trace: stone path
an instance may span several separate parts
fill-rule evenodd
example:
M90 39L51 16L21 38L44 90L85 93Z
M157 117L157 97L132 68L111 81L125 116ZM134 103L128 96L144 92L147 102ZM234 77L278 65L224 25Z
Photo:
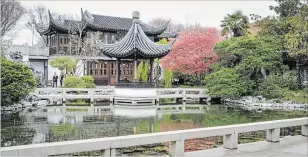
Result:
M229 150L221 147L212 149L192 152L188 152L184 154L184 157L205 157L212 156L210 157L229 156L308 156L308 137L300 136L288 136L283 138L282 139L281 137L280 142L276 143L266 142L268 141L253 142L255 143L240 144L238 145L238 149L234 150Z

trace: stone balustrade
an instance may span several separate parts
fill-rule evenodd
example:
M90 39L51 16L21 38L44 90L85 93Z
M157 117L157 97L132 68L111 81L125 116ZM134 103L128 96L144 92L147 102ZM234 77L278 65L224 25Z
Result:
M200 89L178 88L165 88L161 89L157 88L149 89L147 90L153 90L153 95L144 96L140 95L140 96L125 94L127 95L117 95L115 90L125 90L125 92L133 92L140 89L129 89L129 91L126 89L117 89L113 87L106 87L104 88L38 88L36 91L37 95L42 99L61 99L64 104L67 99L90 99L91 103L96 99L110 99L110 103L114 103L114 99L118 99L122 101L125 99L128 101L143 101L142 99L155 103L155 99L158 106L159 99L168 98L176 99L180 99L183 101L183 105L187 100L194 99L205 99L209 97L206 94L206 89Z
M223 126L204 128L174 131L155 133L135 135L101 138L82 140L60 142L46 143L27 145L8 147L1 148L1 156L39 156L58 155L70 153L90 151L100 150L104 150L104 156L116 156L116 149L127 147L159 143L169 142L169 149L171 156L182 157L184 156L184 141L190 139L203 138L217 136L223 136L223 147L229 149L237 149L238 141L238 134L241 133L262 130L267 130L266 140L270 142L279 142L280 138L280 128L295 126L302 126L301 134L304 136L308 136L308 117L300 118L281 120L262 122L243 124Z

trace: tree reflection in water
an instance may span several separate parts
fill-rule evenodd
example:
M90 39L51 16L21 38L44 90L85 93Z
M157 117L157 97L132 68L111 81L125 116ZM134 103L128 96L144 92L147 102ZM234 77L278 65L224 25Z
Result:
M139 118L122 117L110 115L81 115L78 113L71 115L65 115L62 113L57 114L53 113L46 116L35 116L33 113L28 115L11 114L1 115L1 146L27 145L32 143L35 135L38 132L45 134L45 142L50 142L95 138L119 136L135 134L140 134L154 132L158 132L206 127L255 122L273 120L303 117L307 115L307 111L280 111L268 110L261 112L237 110L233 109L225 109L227 108L211 105L209 109L200 114L187 114L183 113L173 114L165 114L161 117L137 117ZM284 134L291 134L297 131L295 129L286 128L288 129L282 129Z

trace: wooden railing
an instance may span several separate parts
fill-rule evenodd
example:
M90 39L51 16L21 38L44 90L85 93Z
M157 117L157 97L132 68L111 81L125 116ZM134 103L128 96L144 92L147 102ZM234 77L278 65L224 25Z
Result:
M308 136L308 117L300 118L253 123L233 125L214 127L193 129L146 134L113 137L79 140L60 142L46 143L7 147L1 148L1 156L40 156L57 155L80 152L100 150L104 150L104 156L116 156L116 149L127 147L169 142L169 151L172 156L180 157L184 157L184 141L190 139L203 138L217 136L223 136L223 147L229 149L236 149L238 144L238 134L248 132L263 130L266 130L266 140L270 142L279 142L280 138L280 128L295 126L301 126L301 134L304 136Z

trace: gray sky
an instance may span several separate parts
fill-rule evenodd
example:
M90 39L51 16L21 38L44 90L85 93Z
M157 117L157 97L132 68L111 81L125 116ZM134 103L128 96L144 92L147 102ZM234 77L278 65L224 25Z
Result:
M130 18L133 11L140 11L140 19L145 22L149 22L151 19L159 17L168 18L177 23L181 23L185 24L187 21L192 24L197 22L204 26L215 27L219 27L221 21L227 13L232 13L237 10L242 10L245 15L256 14L263 16L272 15L275 13L269 10L269 5L276 5L275 1L204 1L64 1L20 1L27 9L40 4L46 6L51 12L55 12L61 14L69 14L71 15L80 14L80 9L87 10L91 13L111 16L126 17ZM32 34L31 30L25 28L18 32L17 37L13 40L13 44L21 45L27 43L31 46ZM25 18L19 22L21 25L29 21Z

